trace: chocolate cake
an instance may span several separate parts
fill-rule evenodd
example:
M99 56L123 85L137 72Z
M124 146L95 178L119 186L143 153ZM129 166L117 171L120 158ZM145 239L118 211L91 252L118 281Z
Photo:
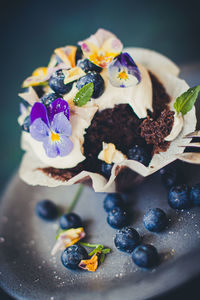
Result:
M169 145L164 139L170 132L173 126L174 112L170 111L168 105L170 101L170 98L162 84L159 81L152 73L150 73L153 89L153 104L154 110L152 114L149 110L147 119L139 119L128 104L123 104L117 105L112 109L106 109L95 114L90 126L86 131L85 137L85 141L83 146L86 159L83 163L78 164L75 168L67 169L60 169L49 167L41 169L47 175L63 181L68 180L82 171L85 170L97 173L102 174L101 164L97 157L102 147L102 142L113 143L122 153L126 154L131 147L135 145L142 145L148 153L152 156L153 153L158 153L162 151L166 151Z
M134 183L139 184L143 178L152 174L177 158L177 154L184 151L181 140L183 135L193 131L196 123L194 108L187 115L179 109L180 97L184 96L188 86L183 79L178 78L179 68L166 57L151 50L140 48L130 48L124 49L120 40L113 33L100 28L95 34L73 46L69 45L55 49L50 59L48 66L37 68L23 83L26 92L18 94L25 101L20 104L20 114L18 121L22 129L22 148L25 152L20 169L20 177L29 184L51 186L72 185L78 182L85 182L89 179L95 191L100 192L113 192L117 190L128 189Z

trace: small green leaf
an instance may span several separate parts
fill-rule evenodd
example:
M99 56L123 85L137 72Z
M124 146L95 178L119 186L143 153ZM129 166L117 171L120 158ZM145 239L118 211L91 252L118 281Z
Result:
M100 263L104 263L103 262L105 258L105 254L102 253L100 257Z
M78 106L82 106L86 104L91 98L94 90L94 84L91 82L82 87L79 91L75 96L73 100L74 104Z
M174 104L174 108L176 109L177 114L182 113L180 114L184 115L191 110L195 103L197 98L200 91L200 85L197 85L197 86L190 88L185 92L177 98Z
M101 253L106 254L110 253L111 250L108 248L106 248L101 251L103 252Z

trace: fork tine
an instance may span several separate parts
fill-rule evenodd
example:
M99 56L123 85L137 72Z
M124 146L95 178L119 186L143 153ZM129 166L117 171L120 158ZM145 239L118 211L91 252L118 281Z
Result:
M192 132L184 136L183 138L187 138L200 137L200 131L198 130L193 132Z
M200 142L195 142L197 143L190 143L186 145L181 145L178 147L194 147L199 148L200 146Z
M185 153L179 154L178 153L177 158L182 161L194 164L200 164L200 153L191 153L187 152L189 153Z

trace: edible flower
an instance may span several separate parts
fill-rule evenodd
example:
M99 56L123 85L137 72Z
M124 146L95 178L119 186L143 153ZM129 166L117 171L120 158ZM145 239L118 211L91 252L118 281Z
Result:
M85 260L81 260L80 264L79 262L79 267L85 270L92 271L90 272L95 272L98 266L99 262L102 263L103 263L106 254L110 253L110 248L104 248L104 246L100 244L92 244L88 243L80 242L81 245L91 248L93 248L95 249L88 254L92 258Z
M72 151L73 147L73 143L69 138L72 134L72 127L69 121L70 112L68 103L64 99L58 98L51 103L48 107L48 110L43 104L38 102L33 105L30 115L30 133L32 137L38 141L43 143L43 147L47 156L51 158L54 158L58 156L62 157L68 155Z
M109 79L112 85L116 87L122 87L124 88L136 85L141 82L141 75L139 70L137 66L130 55L126 52L119 54L112 62L108 68L109 75Z
M62 250L61 251L70 246L76 243L81 239L85 237L85 233L83 228L81 227L74 229L74 228L66 230L61 231L58 236L57 239L56 243L53 248L51 252L52 255L55 255L58 250Z
M106 162L107 164L116 163L120 163L126 159L126 157L121 151L117 150L115 145L112 143L108 143L103 142L103 146L101 151L98 156L98 160L99 159Z
M84 55L87 58L92 62L97 65L103 68L107 67L110 64L114 57L118 55L122 50L123 46L121 42L115 35L108 31L103 29L99 29L94 35L92 35L87 39L78 43L81 47Z
M86 270L93 272L95 272L98 266L98 254L96 253L89 259L85 260L81 260L80 264L79 262L79 267Z

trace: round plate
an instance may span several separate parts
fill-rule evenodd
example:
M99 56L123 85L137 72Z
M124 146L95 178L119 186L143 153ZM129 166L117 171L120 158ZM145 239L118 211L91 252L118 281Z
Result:
M163 293L183 283L190 278L200 272L200 254L198 250L200 243L200 208L196 207L188 211L177 211L170 208L167 203L167 192L161 181L159 174L154 174L138 187L134 191L129 197L132 202L131 210L132 224L139 232L144 243L151 243L158 248L161 258L161 265L151 270L143 270L134 265L130 255L119 251L114 247L113 238L116 231L109 226L106 221L106 214L103 209L103 200L106 195L95 193L86 186L75 209L77 213L81 215L85 223L86 237L87 242L101 243L112 249L112 253L108 254L104 262L95 273L84 271L70 271L62 266L59 252L54 258L49 254L55 242L57 223L45 222L41 220L35 215L34 208L37 201L48 198L52 200L66 209L77 190L78 186L53 188L39 187L32 187L25 184L15 175L8 187L1 202L0 215L0 281L3 288L11 295L19 299L39 299L62 300L67 299L92 300L113 299L118 300L124 298L128 300L137 299L146 299ZM159 207L165 210L170 219L169 226L164 232L157 234L149 233L142 224L142 217L146 210L152 207ZM200 170L198 166L185 165L184 170L191 184L196 182L200 174Z

